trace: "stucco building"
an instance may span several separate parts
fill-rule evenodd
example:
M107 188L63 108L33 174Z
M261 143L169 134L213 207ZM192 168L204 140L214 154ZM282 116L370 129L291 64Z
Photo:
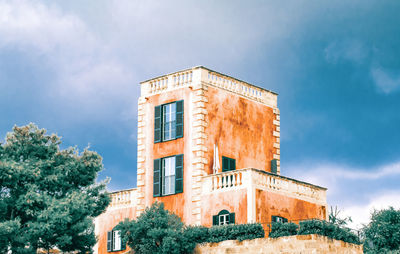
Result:
M277 94L234 78L203 67L196 67L151 79L141 83L141 94L138 104L138 121L137 188L112 193L112 202L105 213L96 218L96 233L100 238L95 250L98 254L124 249L119 240L118 233L112 230L115 225L126 218L134 219L155 201L163 202L166 208L179 216L187 224L203 225L208 227L221 224L259 222L266 228L271 221L296 221L313 218L326 219L327 214L326 189L321 187L282 176L280 168L280 115L277 103Z

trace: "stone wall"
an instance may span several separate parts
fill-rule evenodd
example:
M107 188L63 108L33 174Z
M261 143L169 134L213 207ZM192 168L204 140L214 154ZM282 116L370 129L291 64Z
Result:
M215 243L202 244L197 246L194 252L196 254L239 253L257 254L262 253L300 253L304 254L311 253L335 253L352 254L363 253L362 245L351 244L342 241L334 240L324 236L316 235L296 235L294 236L276 238L262 238L251 240L247 240L240 242L235 240L231 240Z

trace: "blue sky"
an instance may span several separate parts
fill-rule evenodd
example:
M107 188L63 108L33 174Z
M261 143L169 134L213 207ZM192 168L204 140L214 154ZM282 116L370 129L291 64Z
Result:
M105 168L99 178L111 177L110 190L136 187L136 163L137 101L139 94L139 82L155 76L194 66L201 65L279 93L278 103L281 111L281 174L328 187L328 203L337 206L353 217L354 225L367 221L371 209L392 205L400 209L400 36L400 1L224 1L101 1L4 1L0 0L0 136L4 138L14 125L23 125L32 122L63 137L63 146L77 146L80 150L89 145L103 156Z

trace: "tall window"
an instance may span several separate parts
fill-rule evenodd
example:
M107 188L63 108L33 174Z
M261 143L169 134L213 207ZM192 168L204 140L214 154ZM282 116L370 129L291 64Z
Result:
M177 155L175 156L167 157L154 160L154 166L153 189L153 197L169 195L183 192L183 155Z
M175 192L175 180L176 160L175 156L173 157L163 158L162 161L162 168L163 174L162 172L163 177L162 178L162 195L167 195L174 194Z
M125 250L126 244L122 242L121 233L121 232L122 231L118 230L107 231L107 251L109 252Z
M171 140L183 137L183 101L178 101L176 102L170 103L158 106L155 107L155 116L154 123L155 127L154 132L154 142L157 143Z
M163 140L165 141L173 139L177 138L176 137L176 103L169 103L171 104L163 105Z
M222 225L231 224L235 224L235 213L230 213L229 211L225 210L221 210L218 214L213 216L213 225Z

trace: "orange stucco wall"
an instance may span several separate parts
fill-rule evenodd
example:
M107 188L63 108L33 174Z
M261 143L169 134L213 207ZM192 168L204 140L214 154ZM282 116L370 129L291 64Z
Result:
M208 227L212 226L212 219L213 215L217 215L221 210L225 209L232 213L235 212L235 224L242 224L247 223L247 189L241 189L239 190L229 191L206 195L202 196L202 217L201 224Z
M290 221L297 223L301 220L318 218L316 219L326 219L326 207L321 205L316 204L271 192L256 189L256 221L262 223L265 229L267 225L271 223L271 216L280 216L286 218Z
M146 155L146 185L145 200L146 206L150 206L154 201L164 202L165 208L177 214L186 224L190 218L190 202L185 202L185 200L190 200L190 185L191 179L190 166L190 145L185 141L189 140L190 130L189 110L190 108L190 98L192 90L188 88L183 88L170 92L163 93L148 97L146 104L146 136L148 137L146 143L146 150L148 147L148 152ZM184 163L183 176L184 178L183 193L159 197L153 197L153 160L161 158L175 155L184 154ZM154 143L154 109L156 106L180 100L184 100L184 134L183 138L158 143Z
M130 207L126 208L121 208L114 210L108 210L96 218L96 226L99 231L98 247L98 254L107 254L107 232L112 230L119 222L123 221L127 218L132 219L136 219L136 207ZM114 252L112 253L118 254L127 251Z
M218 143L220 162L222 168L222 156L236 159L236 169L251 167L266 171L270 171L270 162L273 158L273 154L275 150L273 147L274 140L273 133L273 120L274 116L273 109L262 104L241 97L233 94L227 91L211 87L207 90L208 102L206 106L208 112L207 119L208 124L207 131L208 138L206 144L209 149L207 153L208 163L208 174L212 174L213 152L214 143Z

